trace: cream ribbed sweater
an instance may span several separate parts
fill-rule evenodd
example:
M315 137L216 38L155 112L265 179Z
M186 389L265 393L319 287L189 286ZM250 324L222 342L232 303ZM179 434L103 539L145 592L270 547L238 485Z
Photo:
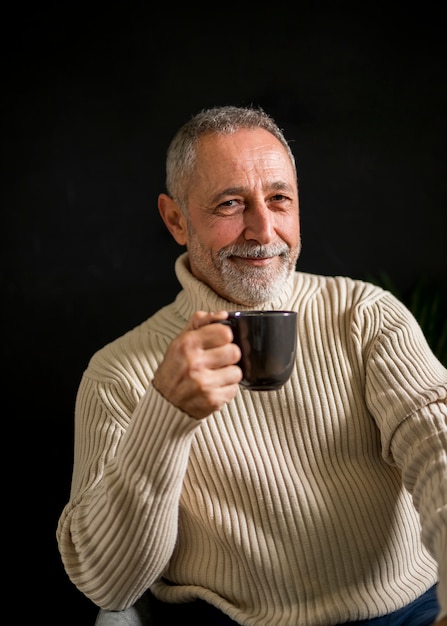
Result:
M263 308L297 309L299 321L296 367L290 381L277 392L250 392L243 390L222 410L199 422L180 412L153 389L150 382L168 344L195 310L236 309L191 277L183 254L175 266L182 289L175 301L93 356L82 378L76 402L75 453L71 498L60 516L57 536L63 563L73 583L94 602L105 608L120 610L129 606L150 586L163 601L184 601L199 597L219 607L241 624L263 626L317 626L372 617L395 610L414 599L437 580L439 563L441 613L447 614L447 372L431 353L414 319L393 296L370 284L341 277L332 278L296 272L281 297Z

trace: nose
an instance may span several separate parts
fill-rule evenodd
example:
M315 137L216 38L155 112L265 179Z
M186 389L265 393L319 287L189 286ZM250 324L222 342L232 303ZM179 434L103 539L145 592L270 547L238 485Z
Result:
M243 235L246 240L254 240L258 243L263 245L269 243L274 240L275 236L274 221L274 214L263 201L258 201L249 205L244 212L244 230Z

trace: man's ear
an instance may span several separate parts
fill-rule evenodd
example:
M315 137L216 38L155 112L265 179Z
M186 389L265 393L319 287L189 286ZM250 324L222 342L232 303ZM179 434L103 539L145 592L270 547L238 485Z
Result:
M186 245L187 241L187 230L186 219L178 205L168 194L160 193L158 199L158 208L161 216L167 228L178 244L182 245Z

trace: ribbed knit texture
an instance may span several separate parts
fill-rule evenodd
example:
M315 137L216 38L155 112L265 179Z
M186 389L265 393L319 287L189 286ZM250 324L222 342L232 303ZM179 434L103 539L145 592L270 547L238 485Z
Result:
M250 392L243 390L220 411L198 422L178 410L156 392L150 383L170 340L179 333L194 310L235 310L235 305L221 299L190 275L185 254L176 263L177 276L183 288L174 302L93 356L82 378L76 402L75 456L71 497L60 518L56 533L63 562L72 583L102 608L121 610L131 605L149 586L160 599L176 602L202 597L245 626L321 626L378 616L409 603L437 581L439 560L441 614L447 614L447 370L434 358L413 316L390 294L373 285L343 277L325 277L296 272L281 297L263 307L298 311L298 345L296 366L289 382L278 392Z

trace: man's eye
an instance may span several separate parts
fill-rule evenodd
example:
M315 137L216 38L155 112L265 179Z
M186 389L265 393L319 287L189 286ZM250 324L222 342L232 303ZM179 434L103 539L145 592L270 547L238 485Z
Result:
M228 213L232 213L237 212L244 209L245 205L242 201L235 199L230 199L220 203L216 208L217 212Z

